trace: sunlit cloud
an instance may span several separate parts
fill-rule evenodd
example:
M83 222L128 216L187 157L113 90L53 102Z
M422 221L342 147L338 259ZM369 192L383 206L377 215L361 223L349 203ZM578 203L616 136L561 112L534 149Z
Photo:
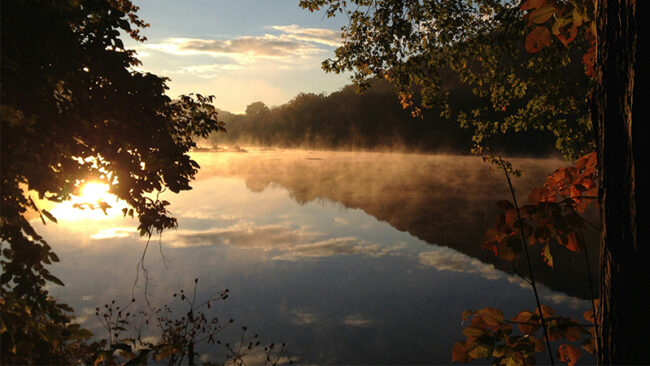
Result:
M477 259L468 256L451 249L443 247L420 253L419 258L421 264L435 268L440 271L448 271L478 274L487 279L495 280L505 277L505 274L497 269L491 264L484 263Z
M243 216L239 214L227 214L216 212L217 211L214 207L198 206L193 207L180 208L175 211L178 215L184 219L206 219L210 220L231 221L241 220Z
M284 253L273 257L274 260L280 260L295 261L306 258L318 258L327 257L338 254L351 255L358 254L370 257L379 257L390 254L395 253L395 248L368 242L352 237L346 237L342 238L334 238L321 241L289 246Z
M309 231L304 228L292 229L282 225L255 226L245 222L240 222L227 228L198 231L191 231L187 230L176 232L170 240L170 246L175 248L194 247L218 245L229 245L238 247L260 249L264 251L276 251L271 260L295 261L308 258L323 258L339 254L344 255L361 255L369 257L378 257L396 254L402 249L403 245L388 246L369 242L353 237L342 237L319 240L323 234Z
M341 46L341 33L338 31L322 28L307 28L293 24L289 25L280 26L282 25L270 26L269 28L280 31L288 35L289 38L297 40L322 44L329 46L336 47Z
M101 230L94 234L90 235L91 238L97 240L104 239L119 238L123 238L132 236L136 235L137 231L135 227L117 227Z
M308 312L302 309L293 309L291 313L292 313L293 316L292 323L299 325L306 325L315 323L318 319L318 318L315 313Z
M343 217L335 217L333 221L340 225L346 226L350 225L350 223L348 219Z
M323 52L324 50L312 44L284 35L277 36L269 34L261 36L248 36L240 37L229 40L223 40L175 37L166 39L160 43L152 43L144 46L149 49L178 56L205 55L216 57L229 57L235 59L241 63L249 63L259 58L290 60L297 59L303 59L309 56Z
M491 280L505 279L509 282L522 288L531 289L530 284L523 278L500 271L491 264L487 264L449 248L438 248L435 250L426 251L419 254L419 262L424 265L433 267L440 271L450 271L477 274L484 278ZM587 301L562 293L552 291L545 286L538 284L539 290L546 293L542 296L544 300L558 304L567 305L575 309L587 307Z
M238 64L203 64L199 65L195 65L187 66L183 67L176 71L173 71L173 73L180 74L190 74L202 78L210 79L218 76L224 71L242 70L245 66Z
M574 309L582 309L589 308L589 301L570 296L566 294L562 293L553 293L542 296L544 300L553 302L555 304L560 304L567 305Z
M317 233L310 233L297 229L292 230L281 225L255 226L245 222L241 222L226 228L201 231L182 230L175 233L170 244L173 247L192 247L216 245L230 245L242 247L260 248L267 250L276 248L289 246L293 243L306 241L313 237Z
M353 314L346 317L343 322L345 325L357 327L365 327L369 326L372 322L372 320L365 318L362 316L358 314Z

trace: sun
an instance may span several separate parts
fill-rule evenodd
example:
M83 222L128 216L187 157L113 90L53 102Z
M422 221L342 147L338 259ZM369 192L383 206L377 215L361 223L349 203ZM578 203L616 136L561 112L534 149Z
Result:
M127 207L126 203L120 200L114 195L109 192L110 188L109 185L101 182L92 181L84 184L79 190L79 196L72 196L69 201L65 201L57 205L52 211L55 217L70 221L83 220L100 220L122 216L122 209Z
M115 199L114 195L108 193L109 187L107 184L98 182L89 182L84 185L81 190L81 195L78 197L81 201L89 203L96 203L99 201L106 201L112 197L113 201Z

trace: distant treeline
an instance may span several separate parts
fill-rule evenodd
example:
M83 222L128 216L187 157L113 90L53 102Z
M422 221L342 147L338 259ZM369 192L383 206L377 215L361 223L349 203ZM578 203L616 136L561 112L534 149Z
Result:
M383 80L375 80L366 92L360 94L350 85L328 95L307 93L300 93L288 103L270 108L261 102L251 103L244 114L237 114L221 111L218 117L226 123L227 134L213 134L207 142L216 145L249 145L292 148L363 150L389 150L413 152L435 152L470 153L472 131L461 128L456 120L441 117L439 110L423 110L423 118L412 118L410 111L403 109L395 92L390 84ZM529 131L520 133L498 136L491 141L492 150L511 155L546 155L552 153L554 141L550 135L537 131ZM456 87L452 92L452 109L475 108L478 102L469 91Z

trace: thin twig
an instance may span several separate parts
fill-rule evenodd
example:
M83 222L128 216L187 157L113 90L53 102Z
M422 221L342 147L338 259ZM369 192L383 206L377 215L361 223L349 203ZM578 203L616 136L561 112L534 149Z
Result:
M539 314L541 321L548 352L550 359L551 365L555 365L554 361L553 352L552 352L545 321L538 293L527 246L527 242L524 231L523 221L521 217L519 208L514 190L505 164L500 155L499 160L506 176L509 187L513 200L514 205L516 210L521 232L522 242L529 272L530 274L530 279L534 294Z
M521 325L537 326L541 325L538 323L523 322L517 321L507 320L503 319L505 323ZM572 323L583 327L589 327L592 325L590 324L576 322Z
M163 251L162 240L162 232L163 231L159 232L159 242L158 240L159 247L159 251L163 261L163 264L165 269L169 269L168 264L167 265L168 260Z

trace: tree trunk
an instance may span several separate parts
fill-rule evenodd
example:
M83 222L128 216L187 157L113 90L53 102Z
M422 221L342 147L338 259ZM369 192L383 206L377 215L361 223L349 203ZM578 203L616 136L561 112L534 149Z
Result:
M601 307L599 316L600 338L598 359L603 364L650 364L650 353L647 349L650 336L650 295L649 190L650 150L649 118L650 99L644 90L648 89L650 81L648 75L650 49L648 29L650 0L599 0L596 17L598 24L597 86L594 112L600 173L600 190L601 218L603 229L601 239L601 274L600 283Z

